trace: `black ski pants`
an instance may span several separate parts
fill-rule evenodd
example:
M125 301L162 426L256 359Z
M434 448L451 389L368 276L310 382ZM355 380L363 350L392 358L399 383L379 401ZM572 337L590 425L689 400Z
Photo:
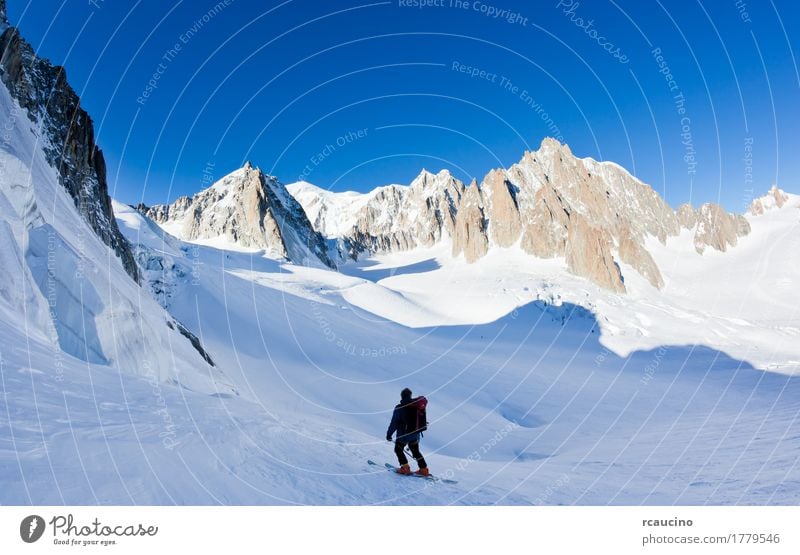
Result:
M408 459L404 451L405 446L408 445L412 455L418 464L420 469L428 467L419 449L419 441L408 443L400 441L396 441L394 451L401 466L409 463Z

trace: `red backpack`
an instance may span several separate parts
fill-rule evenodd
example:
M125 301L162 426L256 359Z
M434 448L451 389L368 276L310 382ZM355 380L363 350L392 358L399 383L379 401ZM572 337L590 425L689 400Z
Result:
M408 433L427 431L428 422L427 421L426 409L428 402L423 395L411 400L411 401L406 407Z

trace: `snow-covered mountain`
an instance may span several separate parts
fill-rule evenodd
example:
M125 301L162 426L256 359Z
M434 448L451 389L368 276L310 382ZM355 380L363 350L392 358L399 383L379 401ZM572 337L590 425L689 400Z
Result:
M63 69L35 56L31 48L5 18L5 2L0 2L0 80L0 114L5 138L0 144L0 310L7 325L26 332L28 352L39 349L51 353L51 358L37 361L39 370L58 377L63 368L80 360L85 367L103 367L204 391L230 390L227 382L194 335L138 287L139 269L127 240L121 235L108 198L103 155L94 143L92 122L65 78ZM13 344L2 342L3 355L8 361Z
M334 193L304 182L292 183L286 187L303 207L315 228L327 237L338 240L345 254L356 260L361 253L402 251L420 247L429 247L443 239L448 240L452 237L458 207L465 189L464 184L452 176L446 169L435 175L424 169L408 186L392 185L379 187L365 194L352 192Z
M347 241L355 255L360 252L385 253L432 245L444 239L451 241L453 256L463 255L470 263L484 256L494 247L505 248L518 244L524 252L539 258L563 257L572 272L613 291L625 292L624 277L619 268L619 262L626 263L658 289L664 285L661 271L644 245L647 237L655 237L662 243L685 227L694 231L696 249L700 254L707 246L723 251L749 232L747 221L742 216L729 214L716 204L705 204L697 210L686 204L675 211L651 188L616 164L577 158L568 147L553 139L545 139L537 152L526 152L521 161L509 168L490 171L481 182L466 187L445 170L435 175L425 171L406 188L381 188L362 195L350 192L334 194L306 184L289 185L289 190L312 216L314 227L325 235Z
M789 196L775 185L773 185L767 194L759 198L754 199L748 208L748 213L752 215L761 215L771 210L782 208L789 200Z
M90 116L80 107L80 99L69 84L63 67L54 66L46 59L37 57L32 48L21 36L17 29L9 25L4 0L0 5L0 79L12 97L23 111L18 114L28 119L39 131L39 144L49 165L56 169L59 181L68 192L79 212L98 237L114 251L131 277L137 279L137 270L131 253L120 233L112 212L106 179L106 168L102 151L95 145L93 124Z
M687 229L693 233L695 250L701 255L707 247L723 252L749 233L749 223L740 215L729 214L719 205L708 203L695 210L688 203L674 210L650 187L618 165L574 156L567 145L546 138L537 152L526 152L521 160L509 168L491 170L480 183L463 184L445 169L436 174L424 170L407 186L387 185L365 193L327 191L304 181L284 186L276 179L247 164L193 197L180 197L172 204L140 207L140 211L183 240L222 240L238 246L264 249L271 256L305 264L317 258L329 267L334 265L325 240L336 244L339 258L356 260L363 255L399 252L446 243L454 255L473 263L494 248L506 248L516 245L534 258L563 258L571 272L619 294L627 290L620 263L624 263L658 289L664 286L663 275L646 246L647 238L655 238L661 243Z
M304 211L295 199L275 177L267 175L247 162L243 167L227 175L208 188L190 197L182 196L170 205L139 206L143 213L179 237L187 240L208 239L222 239L239 246L265 250L270 256L282 258L304 265L320 263L330 267L335 266L328 256L325 242L321 235L313 229Z
M335 192L323 189L305 181L288 184L286 188L290 193L302 206L313 227L326 237L338 239L348 236L359 224L359 220L370 220L378 227L388 227L399 211L406 186L398 185L390 185L376 188L366 195L355 192Z
M627 504L796 503L796 453L800 440L795 432L800 364L796 307L800 305L800 249L785 248L800 222L800 196L780 193L785 203L760 215L746 215L752 231L724 253L709 247L701 256L695 248L695 229L682 228L663 242L650 235L645 243L666 282L660 290L622 261L627 294L607 290L568 271L565 258L533 258L518 245L495 246L472 263L454 256L446 240L427 247L362 256L334 271L277 261L261 254L181 242L129 207L115 203L122 229L138 253L151 252L158 263L142 276L160 287L169 282L169 310L199 336L215 359L232 362L225 370L242 398L182 399L172 413L185 432L176 451L192 474L175 471L157 448L146 450L165 486L137 488L136 502L253 503L395 504L490 503L527 504L618 503ZM458 485L415 489L366 465L365 459L392 460L383 436L398 388L407 385L428 395L431 424L422 448L435 473L456 477ZM100 481L101 491L113 499L128 502L112 481ZM495 445L476 461L467 458L486 441ZM80 437L83 451L92 450L91 439ZM194 269L193 284L179 277Z
M800 287L800 197L774 188L739 217L712 205L671 209L653 190L613 164L574 157L567 147L549 139L519 162L466 186L446 172L422 172L409 186L389 185L365 194L327 192L304 182L287 187L248 164L198 194L165 206L134 208L108 199L103 164L89 120L59 69L34 56L16 31L0 18L0 42L8 51L0 62L0 121L6 138L0 146L0 504L740 504L798 504L800 436L796 432L800 394ZM435 475L453 475L457 485L404 480L367 464L366 460L392 460L384 434L400 389L406 386L428 397L430 425L422 449ZM329 256L338 246L339 266Z

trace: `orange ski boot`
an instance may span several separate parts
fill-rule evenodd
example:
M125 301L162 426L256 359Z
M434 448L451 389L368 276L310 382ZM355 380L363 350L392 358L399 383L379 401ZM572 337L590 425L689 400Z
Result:
M421 468L417 471L414 473L418 475L427 477L431 475L429 470L426 466L425 468Z
M412 474L409 464L403 464L395 471L399 474L408 475Z

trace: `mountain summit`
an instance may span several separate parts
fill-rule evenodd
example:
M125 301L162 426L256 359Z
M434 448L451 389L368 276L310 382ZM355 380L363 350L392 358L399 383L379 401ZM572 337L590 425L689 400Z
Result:
M144 214L165 227L182 239L189 240L223 238L243 247L264 249L269 255L284 258L298 264L312 264L320 262L329 267L335 266L328 256L325 241L319 233L313 229L302 207L276 178L265 174L258 168L247 162L243 167L227 175L208 188L191 197L183 196L170 205L156 205L150 208L140 207Z
M355 258L362 252L384 252L409 249L448 240L452 243L452 254L473 262L485 256L491 249L517 247L530 255L541 258L563 257L570 271L612 291L625 292L622 263L648 280L653 287L661 288L664 283L660 270L645 246L647 237L655 237L663 244L669 236L677 236L683 228L692 230L696 252L701 253L708 247L723 251L749 232L749 224L742 216L729 214L716 204L705 204L697 210L686 204L676 212L650 187L616 164L575 157L568 146L546 137L537 151L526 152L520 161L509 168L491 170L480 183L473 181L468 187L445 171L434 174L424 171L407 187L380 188L364 195L353 193L314 193L322 189L290 185L289 189L307 211L315 212L314 224L318 230L338 229L338 240L348 243L348 254ZM351 213L348 227L330 225L329 217L340 212L321 209L324 204L338 204L344 198L359 209Z

